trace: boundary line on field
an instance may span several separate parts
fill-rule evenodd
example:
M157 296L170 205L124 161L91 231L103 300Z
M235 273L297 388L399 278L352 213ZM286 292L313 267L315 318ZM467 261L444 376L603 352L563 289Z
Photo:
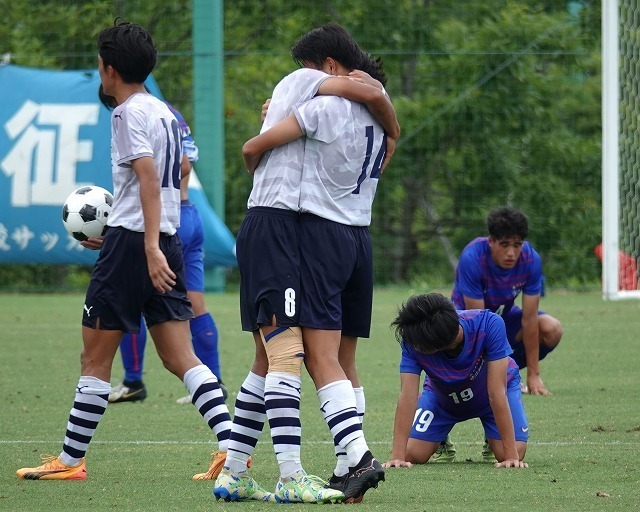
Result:
M183 440L179 441L163 440L159 441L147 440L92 440L91 446L98 444L103 445L215 445L215 441L191 441ZM612 441L602 442L580 441L553 441L549 442L539 441L529 441L527 445L534 446L634 446L640 445L640 440L638 441ZM48 440L4 440L0 439L0 445L41 444L49 444L60 443L61 440L54 441ZM329 445L333 446L333 441L315 441L303 440L302 445ZM462 445L483 445L484 441L466 441L456 439L456 443ZM390 445L393 441L366 441L370 445ZM272 444L270 440L265 441L259 441L258 444Z

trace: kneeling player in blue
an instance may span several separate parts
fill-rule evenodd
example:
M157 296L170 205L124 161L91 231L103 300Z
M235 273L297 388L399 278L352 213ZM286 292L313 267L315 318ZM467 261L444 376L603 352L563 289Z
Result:
M500 316L487 310L456 311L452 302L441 294L432 293L410 297L401 308L393 324L403 353L400 365L401 387L395 418L392 454L385 467L410 467L414 464L426 463L455 424L478 417L484 426L486 439L497 460L495 467L528 467L524 460L528 437L528 424L521 397L519 368L509 356L512 350L507 340L504 322ZM419 395L420 377L423 370L426 375L423 392Z

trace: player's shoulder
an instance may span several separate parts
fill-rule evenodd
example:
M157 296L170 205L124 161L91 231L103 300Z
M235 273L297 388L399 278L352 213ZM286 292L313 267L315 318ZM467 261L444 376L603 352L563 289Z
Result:
M528 254L535 255L533 256L539 257L538 253L537 252L533 246L529 241L524 241L523 243L523 247L522 252Z
M466 248L484 249L489 247L489 238L485 236L481 237L477 237L472 240L467 244Z
M541 259L538 253L532 245L528 241L524 241L522 249L518 263L526 264L541 265Z
M287 89L316 82L325 79L330 76L319 70L308 68L300 68L284 76L278 83L274 89L274 97L276 92L282 89Z
M354 106L357 108L360 104L354 103L347 99L342 97L330 95L318 95L299 105L297 109L317 114L321 113L326 117L333 119L337 122L341 120L350 118ZM367 112L366 107L363 106Z
M468 260L475 261L490 252L490 248L489 244L488 237L477 237L469 242L464 248L461 254L460 261L464 262Z
M302 67L293 71L283 78L283 80L293 80L314 79L318 79L327 78L331 76L323 71L311 68Z
M487 328L497 323L503 323L504 321L500 315L487 309L471 309L469 310L458 310L458 313L462 327L466 334L472 334L477 332L480 330L487 330Z
M170 111L166 104L162 101L150 94L138 93L131 96L124 102L114 109L114 118L116 113L120 114L125 113L135 115L149 116L154 112L170 113Z

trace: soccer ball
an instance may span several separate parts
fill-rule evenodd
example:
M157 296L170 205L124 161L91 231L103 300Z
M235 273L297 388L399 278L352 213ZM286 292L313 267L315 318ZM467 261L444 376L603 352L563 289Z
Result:
M104 233L106 226L108 216L110 212L113 201L113 197L111 193L105 189L97 186L86 186L77 189L70 194L66 200L62 209L62 220L66 231L79 241L83 241L90 237L99 237Z

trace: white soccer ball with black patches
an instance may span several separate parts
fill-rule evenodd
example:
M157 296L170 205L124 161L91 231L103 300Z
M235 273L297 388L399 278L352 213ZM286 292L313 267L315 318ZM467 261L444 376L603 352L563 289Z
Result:
M69 195L64 204L62 211L62 216L63 224L67 232L73 236L76 240L81 241L91 237L99 237L104 233L113 201L113 195L104 188L96 186L86 186L77 189Z

